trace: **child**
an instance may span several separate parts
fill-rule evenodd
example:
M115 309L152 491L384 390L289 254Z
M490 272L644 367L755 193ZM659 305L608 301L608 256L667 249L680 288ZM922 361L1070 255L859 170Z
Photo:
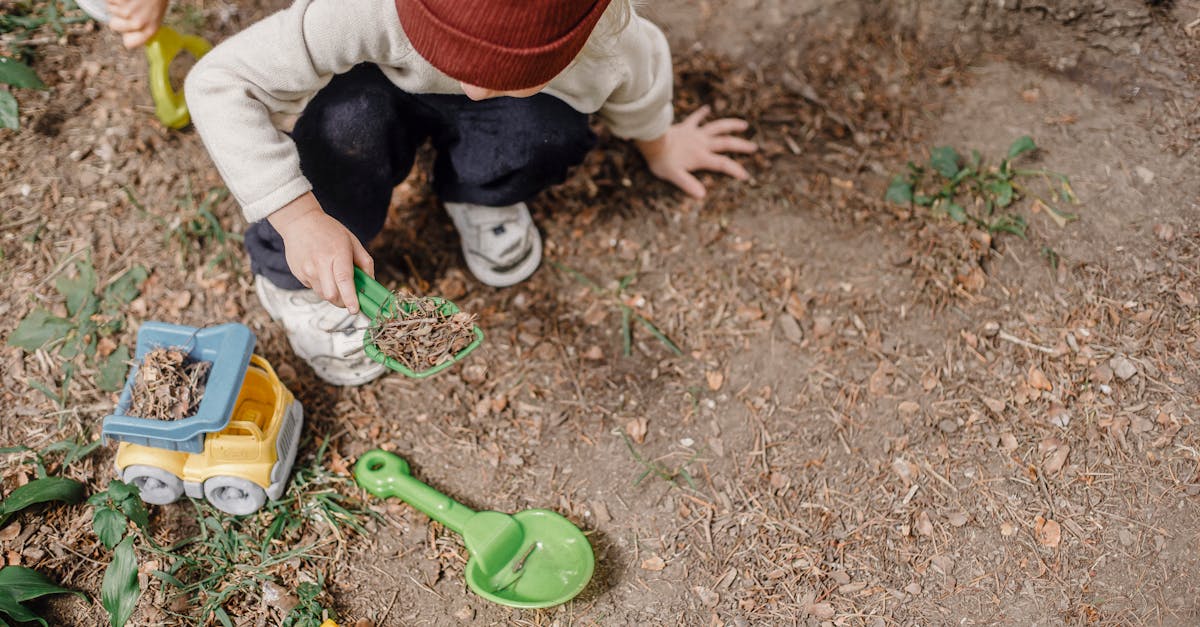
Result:
M121 35L123 45L128 49L134 49L146 43L160 27L168 5L168 0L79 0L78 4L90 14L94 15L106 12L109 17L108 26ZM105 11L92 10L93 5L100 5L96 8L105 7Z
M703 124L707 106L672 126L672 68L667 42L659 29L635 14L627 0L486 0L298 0L293 6L265 19L219 45L193 68L186 81L186 96L196 129L251 225L245 237L259 298L270 315L283 323L294 351L310 363L319 377L336 385L360 385L383 373L383 368L355 351L367 322L358 311L352 275L354 265L373 275L373 261L364 246L383 228L392 191L410 172L417 147L428 138L437 152L431 183L458 230L468 269L484 284L503 288L528 278L540 264L542 244L525 202L547 186L561 182L594 145L587 116L595 112L617 136L635 141L653 173L699 198L706 190L690 172L708 169L746 180L747 171L723 152L754 152L755 144L730 134L746 130L746 122L728 118ZM276 122L300 113L289 134L277 129Z

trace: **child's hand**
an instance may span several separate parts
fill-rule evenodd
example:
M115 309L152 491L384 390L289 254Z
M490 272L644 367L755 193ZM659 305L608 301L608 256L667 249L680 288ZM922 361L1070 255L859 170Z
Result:
M711 110L707 105L689 115L682 123L673 125L661 138L637 142L637 146L647 161L650 169L657 177L672 183L688 194L696 198L703 198L706 192L705 187L691 172L701 170L720 172L741 180L747 180L750 176L743 166L733 159L720 153L752 153L758 149L755 143L730 134L744 132L750 126L744 120L731 118L720 119L701 125Z
M109 26L115 31L122 34L123 43L126 48L133 49L146 43L159 29L166 11L168 0L106 0L110 17Z
M324 212L310 191L268 216L268 220L283 238L285 257L292 274L302 283L311 288L322 298L353 313L359 310L353 276L354 265L361 268L368 274L374 277L373 260L355 236L342 224Z

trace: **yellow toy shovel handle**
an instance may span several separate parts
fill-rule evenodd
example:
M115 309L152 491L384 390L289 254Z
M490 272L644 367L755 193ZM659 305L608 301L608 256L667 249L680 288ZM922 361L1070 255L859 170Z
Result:
M175 91L171 84L169 74L170 64L181 51L186 51L198 59L211 50L212 45L203 38L192 35L182 35L168 26L162 26L146 43L145 50L149 65L149 81L157 118L169 128L178 129L188 125L190 118L183 94Z

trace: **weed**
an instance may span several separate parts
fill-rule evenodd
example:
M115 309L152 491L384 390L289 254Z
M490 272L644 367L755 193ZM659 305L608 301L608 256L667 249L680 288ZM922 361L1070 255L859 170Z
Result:
M88 17L76 15L64 15L76 7L74 3L42 0L18 0L14 2L8 2L0 13L0 34L5 35L1 46L7 49L8 54L0 54L0 85L9 85L10 91L0 91L0 128L18 129L19 125L18 103L11 91L12 88L42 89L46 87L28 63L32 61L32 36L44 27L49 27L58 38L64 34L66 25L87 21Z
M321 575L316 583L308 582L301 583L297 588L298 603L288 614L282 622L282 627L320 627L329 611L320 604L317 599L324 591L324 579Z
M61 467L65 467L88 456L102 445L103 439L99 438L90 441L81 433L80 435L53 443L40 450L36 450L23 445L0 448L0 455L20 453L33 453L33 460L25 460L34 466L36 474L39 478L48 476L47 469L47 457L52 454L61 452L64 456L60 461Z
M1058 202L1078 203L1066 175L1040 169L1035 170L1014 168L1012 163L1022 156L1037 150L1037 146L1029 136L1021 136L1010 146L1007 156L996 166L985 165L979 152L974 150L970 159L965 159L953 147L943 146L933 148L927 167L909 161L907 173L897 174L892 180L886 192L886 200L899 205L913 204L930 208L933 213L947 216L959 223L972 223L992 233L1007 232L1024 237L1028 224L1022 215L1010 212L1009 208L1023 197L1034 198L1034 209L1044 209L1060 227L1076 217L1058 210L1049 202L1032 191L1025 181L1039 179Z
M590 288L593 293L603 298L621 312L621 332L623 347L623 354L629 357L632 353L632 322L636 321L646 327L650 333L676 355L683 355L682 350L652 322L640 313L622 297L625 291L637 277L635 272L621 278L614 290L606 290L589 277L574 269L553 260L549 262L559 270L569 275L577 281Z
M233 623L225 607L236 601L256 598L265 581L277 581L288 565L311 564L327 559L323 549L344 539L345 528L366 534L363 524L367 518L375 514L337 491L338 485L353 489L350 480L327 470L322 464L328 447L327 439L319 448L311 464L296 468L286 498L270 503L254 516L226 517L204 501L192 501L198 534L162 548L151 545L151 550L160 555L166 567L152 572L152 576L173 587L190 600L187 606L196 608L188 618L205 623L211 620L230 627ZM303 583L296 590L301 602L284 623L298 626L319 624L314 618L328 613L317 601L324 588L324 577L318 574L317 584ZM315 530L313 523L328 524L328 530Z
M681 464L677 468L672 469L662 464L659 459L647 460L637 451L631 437L622 430L615 430L621 437L634 460L645 469L635 480L633 485L638 485L651 474L678 486L678 481L681 477L691 488L696 489L695 482L686 467L697 458L699 452L694 452Z
M120 310L140 294L140 286L149 274L142 265L137 265L117 276L100 290L97 275L90 259L75 262L76 277L59 276L54 286L65 301L66 316L60 316L40 307L33 309L19 324L7 340L9 344L32 352L42 348L55 351L63 363L63 375L57 392L32 379L27 383L64 408L68 397L68 387L80 363L97 368L96 387L107 392L116 391L123 386L130 356L127 346L120 346L103 356L98 351L100 339L113 336L124 327L124 318Z
M155 221L165 233L164 244L175 246L178 250L180 267L186 270L193 256L205 257L211 247L216 249L216 255L207 261L205 266L208 270L225 263L229 269L235 270L241 266L235 262L235 250L230 247L230 243L243 241L243 235L226 231L212 210L229 196L227 188L215 186L206 191L202 198L197 199L188 181L186 193L177 199L178 210L172 212L173 218L169 220L148 210L128 187L123 188L128 200L141 215Z

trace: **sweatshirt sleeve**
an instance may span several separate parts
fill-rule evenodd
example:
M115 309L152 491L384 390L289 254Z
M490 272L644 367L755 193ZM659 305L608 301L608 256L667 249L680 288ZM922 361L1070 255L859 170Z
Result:
M668 43L662 31L651 22L636 15L615 42L617 59L623 75L620 83L597 113L615 135L626 139L643 140L656 139L665 133L673 121L673 73L671 56Z
M391 3L368 0L298 0L294 5L255 24L218 45L191 69L185 83L185 97L195 126L214 163L249 221L259 221L312 188L301 172L297 150L290 138L271 123L272 114L299 114L309 99L334 76L363 61L392 62L399 51L407 47Z

